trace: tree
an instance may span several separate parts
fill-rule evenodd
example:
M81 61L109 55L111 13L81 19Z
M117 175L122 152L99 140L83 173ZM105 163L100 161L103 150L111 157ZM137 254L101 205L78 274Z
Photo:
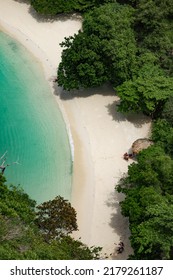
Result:
M157 120L153 122L152 127L152 138L155 143L164 149L164 151L172 157L173 157L173 128L170 123L169 123L164 119L157 119Z
M47 213L51 215L47 220L49 220L51 229L52 223L58 224L57 229L58 233L62 232L59 237L45 240L45 231L47 234L47 227L41 228L34 221L36 216L35 207L35 202L28 197L23 191L15 187L7 187L5 178L0 173L0 260L47 260L47 259L54 260L71 260L75 259L78 260L98 259L101 248L97 247L93 247L89 248L80 241L74 239L66 234L77 228L75 215L75 211L66 200L60 197L55 198L55 200L44 203L38 207L37 218L41 217L40 220L45 227L46 221ZM58 212L60 219L57 218L56 211ZM55 227L53 231L54 233L56 231ZM48 207L46 212L46 206Z
M166 77L162 70L156 65L150 61L139 68L138 74L134 75L131 80L126 81L115 89L117 93L121 100L119 107L119 110L123 112L133 111L134 112L142 112L147 115L154 117L159 115L162 111L163 107L165 103L172 94L173 88L173 78Z
M133 9L127 6L123 6L115 3L113 4L107 4L93 10L85 15L82 30L78 34L73 37L67 38L65 40L61 45L63 48L61 62L58 69L58 84L68 90L81 87L85 88L97 86L101 85L105 82L110 81L116 85L121 83L126 80L131 78L136 66L136 47L134 33L132 28L133 22Z
M163 0L152 0L150 1L144 0L140 1L137 1L135 17L135 26L137 37L139 44L142 48L149 49L155 53L159 58L161 67L165 69L168 74L171 74L173 69L172 67L173 59L172 51L173 47L172 27L173 21L172 22L173 5L171 0L161 1Z
M35 221L38 226L43 233L46 239L46 240L55 239L68 234L75 230L77 230L76 213L75 209L73 208L69 202L60 196L57 196L56 198L47 202L43 202L41 205L37 206L36 220Z
M5 181L4 177L0 174L0 214L7 216L11 218L18 218L22 220L25 224L33 223L33 221L35 217L35 208L36 202L29 197L23 190L14 186L12 186L8 187L5 183Z
M99 259L100 257L100 255L101 247L97 247L93 246L92 247L88 247L79 240L75 240L73 239L69 236L65 236L65 237L59 240L58 243L58 247L63 251L65 258L71 260L84 260ZM64 260L64 257L63 258Z
M154 201L145 209L143 209L143 213L145 216L145 220L136 226L131 228L132 235L131 238L134 250L135 258L140 259L172 259L173 255L173 208L172 204L173 200L173 196L165 197L161 196L156 193L153 193L153 197L155 201Z
M137 156L138 164L133 164L129 166L128 173L128 184L135 187L145 186L146 187L151 187L151 186L157 190L157 192L164 194L166 193L173 194L173 161L170 156L168 156L160 146L153 145L145 150L144 150Z
M151 1L145 0L118 0L119 3L124 4L128 4L134 7L136 11L136 20L138 24L139 25L143 24L144 30L145 31L146 29L151 30L157 26L163 25L162 24L162 20L164 20L167 18L171 17L173 12L173 4L171 0L149 0Z
M172 209L173 195L168 195L164 196L156 190L156 188L152 186L133 186L129 188L121 189L126 195L125 200L120 203L123 215L129 218L131 235L130 238L131 244L135 253L128 258L133 259L141 260L147 259L173 259L172 251L173 241L172 234L173 226L172 228L173 216L173 207Z
M109 79L108 75L109 75L107 70L104 65L102 61L101 56L96 50L99 45L99 39L91 34L90 37L79 31L78 35L74 35L74 37L66 38L64 42L60 45L67 48L63 50L62 57L62 61L59 65L58 72L58 82L59 86L63 86L63 88L68 90L73 89L78 89L81 87L85 88L92 87L102 84Z
M170 96L166 102L163 109L162 113L162 117L168 122L169 122L170 125L173 126L173 96Z
M147 149L140 152L137 158L137 163L134 163L129 166L127 176L121 179L119 184L117 187L117 191L125 193L125 199L120 203L122 214L129 218L131 235L130 239L134 252L134 254L130 256L130 259L173 259L173 241L172 234L173 229L172 225L173 219L173 209L172 205L173 199L173 160L167 155L166 155L161 147L153 145Z
M56 0L31 0L31 4L35 10L41 14L48 15L55 15L59 13L67 13L73 11L72 0L68 1Z
M101 248L97 247L93 247L89 248L84 244L81 241L75 240L69 236L65 236L57 240L52 240L47 243L42 237L37 234L36 238L35 239L33 235L30 236L30 244L28 239L28 242L29 246L23 255L25 260L26 259L48 260L85 260L98 259Z
M172 76L173 70L173 52L172 54L173 46L173 41L172 32L173 22L172 18L173 10L173 4L172 0L149 0L151 1L145 0L118 0L122 4L130 4L135 10L135 20L134 25L138 47L143 50L149 50L153 52L159 58L159 62L160 66L164 69L167 74Z
M94 6L98 6L102 4L110 2L115 2L112 0L67 0L69 1L61 0L31 0L31 4L36 11L42 14L47 15L56 15L60 13L64 13L75 12L75 11L79 12L83 12L88 10L94 7Z
M100 50L104 63L110 73L110 81L114 84L119 84L126 80L132 76L136 69L136 54L137 50L133 28L134 18L134 10L128 6L124 5L124 6L123 6L116 3L112 4L105 5L86 14L83 24L83 31L88 35L93 34L99 38L100 38Z

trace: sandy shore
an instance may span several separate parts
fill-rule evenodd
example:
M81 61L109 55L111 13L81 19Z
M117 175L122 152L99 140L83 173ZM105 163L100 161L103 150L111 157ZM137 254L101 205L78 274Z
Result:
M120 178L127 170L129 162L123 161L122 156L130 147L133 141L138 138L147 136L150 126L150 121L142 116L129 116L127 118L121 114L116 112L116 106L118 99L112 89L107 86L87 91L73 92L74 97L52 84L53 80L56 75L57 66L60 61L61 55L61 49L58 43L62 42L64 37L77 33L81 26L81 22L80 18L75 17L68 19L44 20L35 13L25 1L5 0L0 0L0 29L7 32L25 46L28 50L32 52L36 59L42 63L46 78L50 84L51 88L62 111L69 133L72 137L74 145L74 168L72 198L72 204L77 211L78 219L79 231L74 234L74 238L80 238L85 243L90 246L94 245L103 247L103 254L106 253L110 258L117 259L126 259L131 250L128 237L129 238L128 222L120 213L119 201L123 199L121 195L114 191L114 187ZM120 239L125 243L125 250L123 254L117 255L116 250L116 245Z

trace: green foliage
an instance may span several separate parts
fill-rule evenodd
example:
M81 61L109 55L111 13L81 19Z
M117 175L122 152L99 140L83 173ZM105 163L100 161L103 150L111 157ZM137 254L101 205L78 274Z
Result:
M36 220L36 223L43 233L45 237L46 241L47 240L58 238L68 234L75 230L77 230L76 213L75 209L74 209L68 201L64 199L60 196L57 196L56 198L47 202L42 203L41 205L37 206Z
M169 75L173 76L173 57L172 53L173 45L173 34L172 30L173 26L173 16L172 18L173 10L173 4L172 0L149 0L151 1L145 0L119 0L120 3L125 4L130 4L135 10L135 17L134 28L139 49L143 51L149 50L153 52L157 56L159 60L159 64L165 71Z
M136 51L137 51L133 29L132 28L134 19L133 14L133 9L128 6L123 6L116 3L112 4L105 5L86 14L83 24L83 30L89 37L91 33L96 36L100 39L100 51L104 64L110 73L110 79L114 84L118 84L130 78L136 69Z
M12 217L17 217L21 219L26 223L32 223L35 217L35 213L34 211L36 203L36 202L29 198L29 196L25 193L24 193L22 189L17 188L14 186L10 186L9 188L2 182L0 182L0 214L5 215Z
M129 166L127 176L121 179L117 189L117 190L126 194L125 199L121 203L122 214L129 218L131 235L130 240L135 254L129 257L132 259L172 259L173 257L172 251L173 241L173 198L173 161L164 151L160 146L154 145L143 151L137 156L137 163L134 163Z
M70 236L65 236L64 238L60 239L58 243L58 247L64 252L64 257L65 255L66 259L79 260L79 259L84 260L99 259L100 257L100 255L101 247L94 247L94 246L89 248L81 242L82 241L72 239Z
M128 177L122 180L122 184L126 187L134 187L139 188L144 186L147 187L152 187L159 193L163 194L168 193L173 195L173 161L164 151L160 146L154 145L143 151L137 156L138 164L133 163L129 166L128 171Z
M156 144L162 147L165 151L167 153L172 157L173 157L173 127L164 119L159 119L154 122L153 121L152 128L152 138Z
M108 75L107 70L104 65L101 59L101 56L97 50L99 43L99 39L91 34L91 36L89 37L83 33L79 31L78 35L74 35L74 37L66 38L64 42L60 46L67 48L63 50L62 57L62 61L59 65L58 72L58 84L67 90L80 88L81 86L84 88L93 87L101 84L108 80Z
M126 191L126 196L125 200L121 203L122 211L123 215L129 217L131 234L130 240L132 246L134 250L134 255L129 257L132 259L170 259L171 257L173 243L173 239L172 234L173 228L172 224L173 220L173 208L171 203L173 202L173 196L162 196L154 187L150 186L148 187L144 186L136 187L134 186L127 190Z
M11 227L14 225L9 223L9 230L4 237L4 232L1 236L1 230L0 232L0 248L0 260L8 259L35 260L81 260L98 259L101 248L97 247L90 248L85 245L81 242L70 237L71 236L66 236L62 238L57 240L53 240L48 243L47 244L37 228L34 229L30 227L22 231L18 231L18 235L13 235L11 232L15 230ZM0 225L4 224L0 218ZM20 228L20 224L18 221L18 225Z
M172 254L173 238L173 229L172 225L173 219L173 208L172 206L173 196L168 197L164 197L158 194L152 189L148 188L144 190L146 191L144 197L141 189L139 192L143 199L143 202L149 200L146 204L144 202L144 206L139 200L140 207L143 215L143 220L136 224L131 224L131 243L134 249L134 254L133 258L138 259L171 259Z
M42 14L47 15L56 15L60 13L64 13L75 12L75 11L80 12L84 12L94 7L94 6L98 6L104 4L104 3L115 2L112 0L31 0L31 4L36 11Z
M172 27L173 23L172 19L173 9L173 4L172 0L149 0L151 1L145 0L140 0L133 1L135 0L127 1L118 1L121 2L131 4L135 9L135 25L136 37L138 44L141 48L149 50L155 53L159 59L161 67L165 69L167 73L172 75L173 71L172 62L173 64L173 58L172 54L173 44Z
M134 33L132 28L133 18L133 9L127 6L122 6L116 3L101 6L97 8L85 15L83 25L83 30L73 37L67 38L65 40L61 45L63 47L62 58L58 71L58 84L68 90L81 87L85 88L98 86L107 81L111 81L116 85L126 80L131 78L136 66L136 47Z
M163 109L162 113L162 117L173 126L173 96L170 96L166 102Z
M165 103L172 94L173 88L173 78L166 77L161 69L151 60L153 55L149 54L141 57L141 61L139 60L139 69L138 73L130 80L125 81L125 82L116 88L116 91L121 100L119 107L119 110L123 112L133 111L134 112L142 112L153 117L158 116L161 112ZM146 56L149 60L142 65L141 63Z
M31 0L31 4L35 10L41 14L48 15L55 15L59 13L66 13L70 12L74 10L73 7L72 2L75 2L71 0L67 1L57 0Z
M35 211L35 201L31 200L23 191L13 186L9 188L7 187L5 178L0 173L0 260L13 260L17 259L24 260L72 260L74 259L79 260L98 259L101 248L97 247L88 247L81 242L72 238L67 234L77 229L76 218L76 212L67 201L60 197L56 197L54 200L46 202L37 207L39 211ZM45 241L45 233L47 234ZM37 224L33 221L37 221Z

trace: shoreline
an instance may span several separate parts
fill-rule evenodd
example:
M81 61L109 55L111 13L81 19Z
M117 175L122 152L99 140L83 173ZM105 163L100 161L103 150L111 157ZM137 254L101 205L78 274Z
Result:
M130 233L128 227L128 220L121 215L119 203L124 197L115 191L114 188L121 176L127 172L128 166L131 162L125 162L121 156L130 148L133 141L139 138L146 137L150 128L150 119L142 117L138 119L139 116L130 115L126 117L116 111L116 105L119 100L110 86L104 86L99 88L76 92L77 94L72 99L68 93L66 99L61 99L61 95L65 93L52 82L56 75L56 70L61 58L61 49L59 45L63 38L75 34L81 27L81 22L78 18L74 20L70 19L63 21L59 20L49 21L37 21L36 16L33 17L29 11L29 5L25 2L20 3L12 0L0 0L1 7L0 14L0 28L24 46L37 60L42 65L43 71L57 102L64 120L69 138L73 160L72 191L72 206L76 209L79 229L80 230L72 235L77 239L81 237L81 241L89 246L96 246L103 247L103 255L106 254L109 259L127 259L128 255L132 253L129 240ZM116 246L119 242L121 238L125 244L125 251L121 254L117 255Z
M62 117L64 121L67 133L69 139L69 143L71 152L72 165L74 161L74 146L73 139L70 127L70 124L67 116L59 96L55 95L54 83L53 80L56 76L56 70L55 66L53 66L48 58L44 53L40 47L36 44L28 37L23 33L21 31L14 28L5 22L3 22L0 18L0 31L4 32L5 33L15 40L19 42L27 51L31 53L31 54L34 58L36 62L38 62L41 67L45 77L45 79L48 83L50 88L50 90L56 101L58 103L59 109L62 115Z

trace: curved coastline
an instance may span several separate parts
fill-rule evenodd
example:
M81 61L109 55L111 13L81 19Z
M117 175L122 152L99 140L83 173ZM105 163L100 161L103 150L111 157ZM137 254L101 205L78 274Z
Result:
M53 87L53 80L56 75L56 69L51 63L51 62L42 49L24 33L21 30L17 29L10 25L6 22L2 21L0 17L0 31L1 31L7 34L12 38L13 38L23 45L34 57L39 63L43 69L45 77L45 78L49 84L49 86L54 97L55 97L54 92L55 91ZM74 147L73 138L71 133L70 124L66 115L66 113L64 109L60 99L56 96L56 101L58 104L61 113L64 120L69 140L69 142L71 149L71 154L72 162L74 162Z
M132 117L127 118L116 112L115 107L118 100L111 88L105 86L101 88L88 90L90 94L94 93L85 99L83 91L80 92L80 97L66 100L61 100L59 95L55 96L67 127L73 160L74 160L73 171L72 204L77 211L78 217L79 232L73 234L75 238L80 238L85 243L90 246L94 245L103 247L103 253L110 255L109 258L118 259L126 259L131 250L129 242L128 220L121 216L119 202L123 197L114 191L114 186L125 171L126 173L129 164L122 159L122 154L129 149L132 142L138 138L144 137L148 134L150 126L150 121L143 118L142 123ZM49 83L53 93L60 93L60 89L56 88L53 81L56 75L56 71L61 55L61 50L58 44L66 37L74 34L81 28L81 21L78 19L74 20L46 22L40 22L29 13L29 5L25 2L20 3L13 0L0 0L1 7L0 14L0 29L16 39L40 61L43 67L46 79ZM116 244L122 238L125 244L125 252L120 255L116 254Z
M7 168L5 174L9 184L19 185L34 199L39 203L53 198L58 194L68 199L71 199L72 185L72 166L71 153L67 131L62 115L52 94L49 85L45 79L42 67L40 67L40 63L36 62L34 57L17 41L10 37L5 32L0 32L0 40L1 44L0 55L1 60L0 65L1 105L0 109L2 116L0 120L1 127L0 140L0 149L1 153L7 150L8 154L7 163L11 162L17 158L20 164L11 168Z

